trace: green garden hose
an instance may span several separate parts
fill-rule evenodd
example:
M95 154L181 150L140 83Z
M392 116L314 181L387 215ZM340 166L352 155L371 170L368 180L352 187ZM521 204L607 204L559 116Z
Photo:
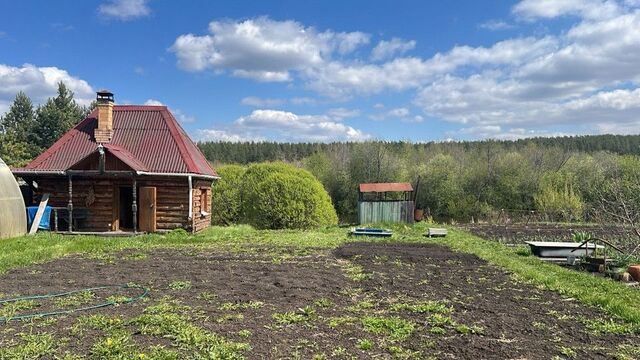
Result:
M0 323L6 323L11 320L25 320L44 317L62 315L106 307L115 305L132 303L145 297L148 293L150 289L137 285L131 284L126 284L122 285L111 285L89 288L81 289L59 293L55 293L42 295L36 295L20 297L9 299L0 300L0 305L26 300L32 300L53 298L62 297L78 293L95 291L113 288L117 288L128 289L128 288L141 289L142 293L137 296L127 298L121 301L110 301L90 306L66 310L62 310L49 312L35 313L20 315L5 317L0 317Z

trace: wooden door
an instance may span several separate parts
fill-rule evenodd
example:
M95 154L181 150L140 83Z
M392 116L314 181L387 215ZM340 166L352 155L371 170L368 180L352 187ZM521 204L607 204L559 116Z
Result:
M120 194L118 185L113 187L113 191L112 216L112 231L118 231L120 228L120 204L119 200Z
M146 232L156 232L156 187L140 187L139 192L139 230Z

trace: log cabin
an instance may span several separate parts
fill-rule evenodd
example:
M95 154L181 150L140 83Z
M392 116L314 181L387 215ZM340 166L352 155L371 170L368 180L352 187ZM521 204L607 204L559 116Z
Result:
M211 225L211 186L218 176L197 146L189 137L166 106L114 105L114 93L104 90L97 92L97 108L39 156L23 168L12 168L13 175L24 180L29 187L27 203L37 204L44 193L49 194L49 204L52 208L52 230L73 233L109 233L166 232L180 227L194 233Z

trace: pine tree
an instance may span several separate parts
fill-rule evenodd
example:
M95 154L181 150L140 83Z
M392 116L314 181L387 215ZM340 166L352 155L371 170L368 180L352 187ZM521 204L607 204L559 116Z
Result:
M24 92L20 91L16 96L9 110L5 115L0 122L1 129L3 133L8 134L16 141L27 142L27 135L33 125L34 117L34 112L33 105L29 97Z
M7 164L14 166L24 165L29 160L36 155L37 151L28 145L34 140L32 131L34 124L34 112L33 105L29 97L24 92L19 92L13 102L9 110L0 120L0 156L4 159Z
M61 81L58 85L58 92L56 97L48 99L46 103L38 108L36 112L36 125L33 130L36 137L36 145L42 150L49 147L65 133L83 119L88 109L77 104L73 97L73 93Z

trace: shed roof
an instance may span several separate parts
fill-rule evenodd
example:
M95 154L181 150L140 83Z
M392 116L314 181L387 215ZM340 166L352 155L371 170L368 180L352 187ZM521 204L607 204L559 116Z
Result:
M364 193L377 192L408 192L413 191L412 185L409 183L365 183L359 185L360 192Z
M166 106L114 105L113 110L113 137L110 143L104 145L105 149L123 161L134 170L156 173L185 173L210 176L218 176L195 143L190 139ZM14 173L65 171L97 150L98 145L95 141L94 131L97 127L97 109L85 119L69 131L47 150L22 169L14 169Z

